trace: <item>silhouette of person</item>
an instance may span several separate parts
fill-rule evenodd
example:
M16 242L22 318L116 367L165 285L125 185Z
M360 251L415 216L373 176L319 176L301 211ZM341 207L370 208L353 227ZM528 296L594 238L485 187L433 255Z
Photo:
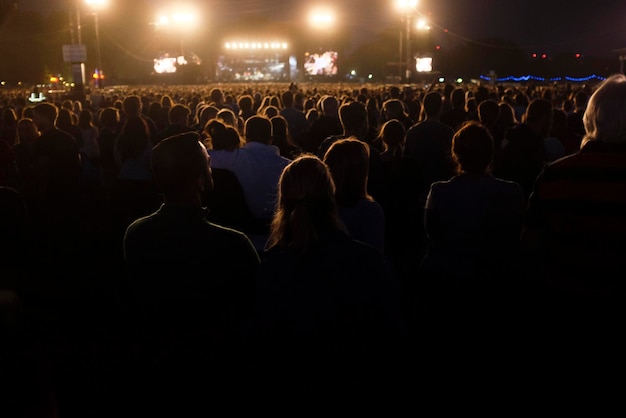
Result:
M255 336L260 360L258 376L272 376L272 391L277 387L290 393L362 393L367 390L377 392L384 389L380 382L390 383L383 377L386 371L383 363L390 361L389 367L396 372L394 360L382 354L404 337L404 323L397 307L398 296L382 255L379 251L348 236L340 222L335 201L335 187L327 166L315 156L307 154L297 158L286 167L280 179L278 202L267 250L263 254L257 277Z

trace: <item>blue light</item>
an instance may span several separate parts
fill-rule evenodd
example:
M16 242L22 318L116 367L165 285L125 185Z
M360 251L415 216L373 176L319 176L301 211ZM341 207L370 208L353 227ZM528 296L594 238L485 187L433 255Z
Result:
M488 76L480 75L480 79L488 81L504 82L511 81L516 82L533 80L534 81L547 81L544 77L535 76L531 75L526 75L517 77L515 76L510 76L498 78L493 78ZM583 82L595 79L603 81L607 78L594 74L589 76L579 78L567 76L563 77L553 77L547 80L554 82L557 81L563 81L563 79L573 82Z

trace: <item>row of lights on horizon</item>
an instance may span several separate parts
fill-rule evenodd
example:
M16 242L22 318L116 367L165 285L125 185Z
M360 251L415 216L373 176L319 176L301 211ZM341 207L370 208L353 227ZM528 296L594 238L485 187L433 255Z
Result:
M531 56L534 59L539 58L544 59L548 59L549 57L550 56L546 53L539 54L535 53L532 53ZM574 58L578 59L582 58L582 54L578 53L574 53Z

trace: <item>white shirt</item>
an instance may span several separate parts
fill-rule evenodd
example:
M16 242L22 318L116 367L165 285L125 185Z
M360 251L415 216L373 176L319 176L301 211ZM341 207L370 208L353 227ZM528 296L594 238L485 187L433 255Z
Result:
M211 158L210 164L212 168L227 169L233 172L241 184L246 201L253 216L262 219L272 219L275 210L277 197L277 185L283 169L292 161L281 156L278 147L257 142L248 142L243 147L233 151L219 150L207 150Z

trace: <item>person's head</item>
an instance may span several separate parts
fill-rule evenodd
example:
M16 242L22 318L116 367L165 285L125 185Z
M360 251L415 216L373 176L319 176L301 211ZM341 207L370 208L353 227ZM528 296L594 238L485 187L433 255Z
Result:
M587 104L583 118L586 134L582 142L582 145L589 141L599 141L613 143L626 143L626 76L622 74L616 74L609 77L604 81L600 85L591 96Z
M226 108L224 108L219 110L216 116L216 118L221 120L227 125L233 127L238 127L238 118L235 113L235 112L230 109Z
M439 117L442 109L443 103L442 97L440 93L435 91L430 91L432 92L427 93L423 100L423 112L426 117L431 118L435 118Z
M319 119L319 113L318 109L314 108L311 108L307 110L305 115L306 119L309 124L310 125L318 119Z
M251 112L253 108L253 99L251 95L245 94L240 96L237 102L238 105L241 111L241 112L245 113L247 112Z
M89 128L93 126L93 115L91 111L87 109L84 109L79 112L78 121L78 126L83 129L85 129Z
M588 103L588 96L585 90L579 90L574 96L574 101L575 109L578 111L584 110L586 107Z
M271 144L273 132L272 131L272 124L269 118L256 115L247 119L244 128L244 134L246 142L259 142L265 144Z
M212 88L210 91L209 96L210 100L213 104L220 105L222 104L224 100L224 96L223 91L219 88Z
M236 129L231 126L226 126L221 120L215 119L211 119L206 125L204 130L207 137L206 140L207 147L216 150L223 150L232 151L241 147L241 139Z
M325 116L330 116L337 117L338 114L339 102L336 97L331 95L327 95L322 99L321 104L321 108Z
M65 108L59 109L55 124L58 128L63 130L70 131L69 130L73 124L72 114L69 110Z
M369 127L368 120L368 113L365 104L357 101L351 101L341 105L339 109L339 118L344 131L344 133L357 136L357 137L365 135Z
M318 157L308 154L304 154L291 162L283 171L279 180L277 206L273 219L268 243L268 247L293 248L303 252L312 244L318 240L321 232L325 231L342 229L339 220L335 198L335 186L328 168Z
M392 150L401 149L403 145L405 138L406 131L405 127L401 122L396 119L392 119L382 124L378 137L382 142L385 150Z
M271 118L270 120L272 124L273 142L275 144L283 143L287 143L289 139L289 135L288 124L285 118L279 115Z
M398 119L406 115L404 105L402 101L398 99L387 99L383 104L382 110L387 120L392 119Z
M536 98L531 101L528 106L524 118L524 123L529 124L535 133L541 136L546 137L551 129L553 113L552 110L553 107L551 102L542 98Z
M355 138L351 137L334 142L326 152L323 159L328 166L336 187L336 198L339 205L344 206L353 206L360 200L364 198L371 198L367 192L367 185L369 166L369 148L367 144Z
M117 142L117 148L122 160L138 157L146 148L150 140L150 133L148 125L141 116L130 116L125 121L122 127L120 137Z
M479 121L483 124L487 126L493 126L498 118L499 112L499 107L497 102L491 99L487 99L479 103L477 108Z
M294 96L292 92L290 91L286 91L281 94L281 98L283 106L286 108L292 107L294 104Z
M3 108L2 112L2 116L1 120L6 124L11 124L17 122L18 119L15 110L11 107L7 107L9 106Z
M140 114L142 109L142 103L140 97L137 95L130 95L125 97L122 103L122 109L125 115L132 116L136 116Z
M450 95L450 99L452 108L459 109L465 109L466 98L466 94L463 88L459 87L453 90Z
M29 118L22 118L17 122L16 139L16 143L23 143L21 142L31 143L35 141L39 136L39 132L33 120Z
M273 105L269 105L265 107L264 106L262 113L262 115L266 116L267 118L271 118L275 116L279 115L279 108Z
M455 133L452 143L452 153L453 157L458 164L460 171L475 174L483 174L489 169L493 161L494 153L494 145L492 136L485 126L476 121L470 121L465 124Z
M114 129L119 121L119 112L117 108L111 107L105 107L100 111L98 119L101 127L106 127L112 129Z
M161 97L159 103L161 107L166 107L168 108L173 106L174 105L174 101L171 96L170 96L166 94L162 96Z
M39 130L43 132L53 127L58 114L58 108L54 105L50 103L43 102L38 104L34 106L33 111L33 119Z
M201 111L200 116L200 122L201 126L205 126L207 122L217 117L217 113L218 113L220 109L214 106L210 105L209 106L205 106Z
M205 147L200 141L200 136L195 132L189 132L168 137L157 144L153 149L151 160L151 166L155 181L162 194L166 203L181 204L202 205L203 192L212 190L213 185L208 154Z
M168 121L170 125L188 126L190 121L190 117L191 111L189 107L185 105L181 104L175 104L169 108L168 113Z

